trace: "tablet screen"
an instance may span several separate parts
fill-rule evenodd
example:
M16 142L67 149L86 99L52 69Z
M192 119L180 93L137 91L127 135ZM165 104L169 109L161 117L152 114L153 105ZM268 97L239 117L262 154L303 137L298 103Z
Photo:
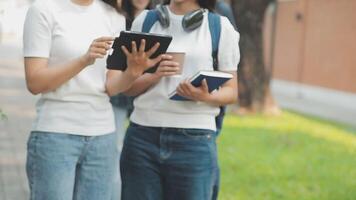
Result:
M157 34L151 33L147 33L128 31L122 31L119 37L115 38L112 48L113 48L112 54L108 56L107 61L107 68L109 69L125 71L127 67L126 56L121 49L122 44L131 52L131 41L135 41L137 45L137 48L139 48L142 39L146 39L146 45L145 52L151 48L159 41L160 45L158 49L150 58L154 58L166 52L172 40L172 36L168 35ZM153 73L157 67L152 67L147 72Z

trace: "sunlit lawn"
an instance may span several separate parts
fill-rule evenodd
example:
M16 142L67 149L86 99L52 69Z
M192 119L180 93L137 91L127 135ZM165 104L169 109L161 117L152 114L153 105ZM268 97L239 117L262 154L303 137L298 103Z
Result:
M225 121L223 132L218 141L220 166L222 170L222 176L220 200L268 200L272 199L289 200L356 200L356 130L354 129L309 117L304 116L289 112L284 112L280 117L272 117L255 116L251 117L238 117L228 116Z

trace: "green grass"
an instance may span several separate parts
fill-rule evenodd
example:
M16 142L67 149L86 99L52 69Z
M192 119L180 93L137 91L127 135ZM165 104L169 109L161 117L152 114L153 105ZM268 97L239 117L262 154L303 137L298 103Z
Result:
M280 117L253 116L249 117L242 117L228 116L224 123L224 130L218 141L219 157L222 174L220 200L348 200L356 200L356 130L352 128L306 116L299 115L291 112L284 112Z

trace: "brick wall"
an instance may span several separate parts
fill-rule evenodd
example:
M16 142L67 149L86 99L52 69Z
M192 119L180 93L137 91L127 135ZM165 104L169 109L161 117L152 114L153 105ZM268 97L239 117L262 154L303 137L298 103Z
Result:
M284 80L333 89L349 92L356 93L356 0L278 0L277 12L274 49L273 56L273 62L274 78ZM266 38L268 41L271 33L271 20L267 20ZM271 45L266 44L267 56L270 53Z

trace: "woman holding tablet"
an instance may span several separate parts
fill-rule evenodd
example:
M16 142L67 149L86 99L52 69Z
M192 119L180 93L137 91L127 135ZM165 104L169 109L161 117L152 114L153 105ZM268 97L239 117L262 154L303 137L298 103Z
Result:
M112 104L115 118L116 131L118 139L118 145L119 155L117 159L119 160L122 148L124 136L126 131L126 121L133 108L133 98L120 93L120 94L114 96L109 99ZM151 0L121 0L117 3L121 6L121 10L125 13L126 21L126 30L130 30L133 21L135 17L139 15L143 10L151 8ZM119 200L121 196L121 178L120 176L116 178L115 183L113 190L113 195L112 200ZM119 172L119 166L118 169Z
M117 12L116 0L111 1L91 0L37 0L28 11L24 27L24 44L25 72L28 90L34 94L42 94L37 104L37 117L33 125L32 131L28 141L27 172L31 194L30 200L111 200L113 180L117 171L117 150L114 117L108 94L114 94L125 90L148 68L158 62L162 58L149 59L150 55L158 48L158 44L147 52L143 51L144 43L139 47L132 43L133 52L128 54L128 68L125 72L113 71L107 71L104 58L114 38L120 31L125 30L125 18Z
M219 106L231 104L237 101L237 81L236 72L240 57L238 43L240 37L226 17L220 17L221 32L218 55L218 70L230 72L234 78L225 83L219 90L213 93L208 93L205 81L199 89L194 87L185 79L192 76L201 70L213 70L212 45L212 39L209 28L208 11L213 9L215 5L215 0L167 0L164 6L156 10L163 20L159 20L151 27L150 32L173 35L173 40L168 51L173 52L185 52L185 59L182 77L172 76L177 73L177 63L167 60L161 62L155 74L146 74L138 78L126 94L139 95L134 102L134 110L131 116L131 122L126 134L121 158L122 200L208 200L212 199L212 191L217 163L217 156L215 139L216 135L216 128L215 117L219 112ZM134 20L132 31L141 31L149 11L145 11ZM176 89L180 95L191 99L191 101L173 101L168 98L168 94Z
M125 122L130 111L131 112L132 111L133 103L133 98L122 94L119 94L110 98L111 104L112 102L115 118L115 122L119 139L119 150L121 150L124 135L126 131L125 126ZM125 13L126 17L126 30L130 30L133 21L135 17L141 13L144 9L149 9L150 7L150 0L123 0L121 9Z

